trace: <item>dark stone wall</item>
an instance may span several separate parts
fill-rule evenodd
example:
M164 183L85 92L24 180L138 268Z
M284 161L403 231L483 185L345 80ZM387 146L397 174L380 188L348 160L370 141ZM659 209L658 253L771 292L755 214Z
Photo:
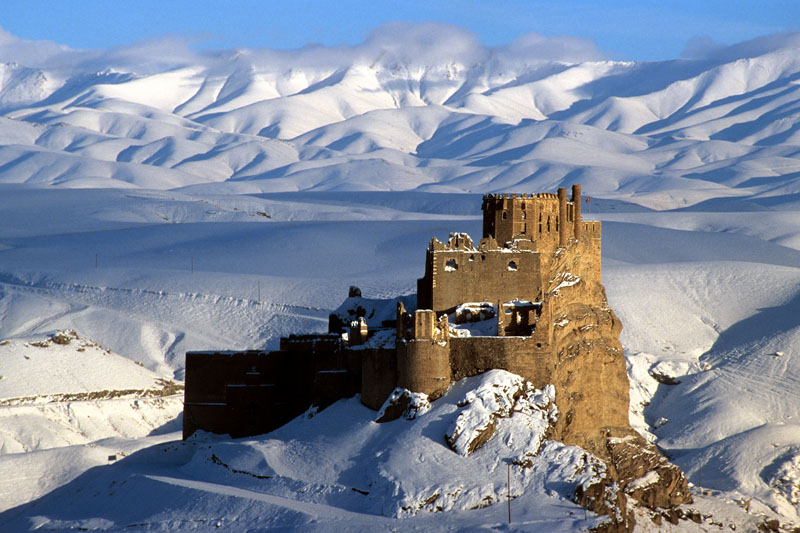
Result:
M230 434L230 429L227 402L216 405L196 405L185 401L183 415L183 439L188 438L198 430L202 430L219 434Z
M397 385L397 351L393 349L364 349L352 351L361 355L362 370L361 379L361 400L364 405L373 409L378 410Z
M293 416L303 403L288 392L291 388L297 386L299 375L296 369L302 362L285 352L246 351L242 352L189 352L186 356L186 383L184 404L183 435L185 439L198 429L218 433L227 433L234 437L266 432L281 425Z
M469 337L457 338L450 338L450 361L452 374L451 379L455 381L493 369L503 369L521 376L530 381L537 387L542 387L552 382L554 363L550 346L539 342L534 337Z
M340 337L335 335L302 335L281 339L281 350L272 352L256 351L230 352L187 352L186 357L186 377L183 437L187 438L197 430L228 434L235 438L266 433L279 427L305 411L314 403L323 407L341 398L351 396L357 392L360 384L360 365L357 372L352 372L349 367L356 364L344 353Z

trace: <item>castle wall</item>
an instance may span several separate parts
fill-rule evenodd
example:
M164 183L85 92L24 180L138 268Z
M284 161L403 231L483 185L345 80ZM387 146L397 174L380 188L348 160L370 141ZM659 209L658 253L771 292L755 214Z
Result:
M444 345L432 340L418 339L399 344L397 348L397 386L416 392L426 393L432 400L441 397L450 385L451 379L449 345Z
M312 403L323 406L356 393L360 385L361 366L359 357L344 352L339 335L293 335L281 340L281 350L272 352L254 350L241 352L187 352L186 357L186 385L183 428L184 439L199 429L215 433L228 433L234 438L265 433L274 430L305 411Z
M450 363L452 371L451 379L455 381L493 369L503 369L522 376L530 381L537 387L542 387L552 382L554 367L551 346L540 342L532 337L469 337L457 338L450 339Z
M598 284L602 282L602 258L601 251L602 247L601 234L601 222L590 222L585 224L584 234L588 242L589 249L587 253L590 256L592 265L591 272L591 279Z
M346 369L333 369L329 370L321 370L315 373L312 389L312 400L310 405L314 405L320 408L324 408L332 404L341 399L351 397L358 393L361 388L361 384L360 375L356 376Z
M398 379L397 349L368 349L358 351L361 355L362 372L361 385L361 402L368 407L378 410L397 385Z
M188 438L198 430L219 434L230 434L231 421L228 415L228 410L227 403L198 405L194 403L185 402L183 411L182 432L182 437L184 440Z
M465 302L486 302L509 301L517 299L534 301L539 297L542 285L540 266L540 253L530 250L487 250L483 251L443 250L433 250L430 254L432 280L422 280L430 289L430 300L425 303L438 312L448 311Z
M185 439L199 429L216 433L227 433L235 437L267 432L283 424L293 417L298 409L298 396L294 388L298 384L297 373L291 370L301 362L287 357L286 353L278 352L249 351L245 352L189 352L186 356L186 386L184 404L183 434Z

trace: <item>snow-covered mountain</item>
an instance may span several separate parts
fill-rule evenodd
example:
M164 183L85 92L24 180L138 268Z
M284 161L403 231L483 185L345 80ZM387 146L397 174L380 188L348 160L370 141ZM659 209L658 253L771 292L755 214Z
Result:
M688 474L704 528L754 529L767 516L800 525L800 398L800 136L800 39L795 35L774 36L719 50L707 58L642 64L605 61L593 49L561 57L532 54L516 45L488 50L443 33L414 48L375 38L364 46L287 51L186 52L179 47L98 53L17 41L16 59L0 48L0 186L0 512L0 529L133 528L154 530L275 527L362 529L506 528L498 505L468 511L475 497L503 498L504 454L518 453L513 442L497 438L471 458L458 458L442 443L437 416L450 416L456 397L434 406L432 418L375 425L373 414L351 399L261 438L232 442L207 436L178 446L180 398L169 381L183 379L183 354L190 349L274 348L282 334L325 330L328 316L355 283L372 299L413 293L428 240L457 230L480 236L480 192L539 192L580 182L590 199L583 216L603 221L603 279L611 305L620 317L631 385L631 422ZM560 469L545 461L518 486L513 528L578 530L598 521L566 500L578 452L551 445L547 457L567 457ZM424 462L452 468L477 468L485 480L464 472L449 516L421 505L416 516L399 519L391 491L400 486L423 504L437 481ZM66 346L46 340L67 329L78 332ZM507 437L520 429L509 420L498 434ZM361 464L377 470L376 476L350 467ZM399 480L403 468L420 475Z
M96 61L60 68L7 63L0 66L0 182L82 187L141 187L163 189L194 186L204 191L272 192L304 190L403 190L470 192L551 188L562 182L580 181L602 196L650 192L645 202L657 207L679 207L718 197L769 197L797 190L800 98L800 38L782 38L770 48L759 40L720 52L712 58L651 63L511 59L500 50L484 49L482 54L427 54L418 59L386 46L344 50L334 59L310 61L313 51L279 53L243 50L160 63L112 63L98 71ZM332 51L323 49L316 54L323 59Z

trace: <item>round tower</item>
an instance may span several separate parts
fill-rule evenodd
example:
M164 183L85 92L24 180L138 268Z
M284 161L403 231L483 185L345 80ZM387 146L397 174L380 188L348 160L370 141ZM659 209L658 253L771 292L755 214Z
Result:
M435 312L431 310L419 310L414 313L412 329L408 338L403 341L398 340L397 349L397 369L398 375L397 386L416 392L427 394L432 399L439 398L445 393L451 382L451 375L449 351L449 329L446 315L437 321Z

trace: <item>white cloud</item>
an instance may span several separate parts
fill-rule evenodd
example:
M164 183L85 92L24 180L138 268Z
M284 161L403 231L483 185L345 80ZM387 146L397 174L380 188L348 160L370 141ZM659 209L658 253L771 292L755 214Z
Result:
M694 36L688 40L680 57L692 59L706 59L716 52L725 48L725 45L714 42L710 36L706 35L697 35L699 36Z
M481 44L474 33L455 26L431 22L419 23L393 22L376 27L361 44L336 46L309 45L296 50L249 49L200 51L195 48L201 39L173 36L168 36L104 50L76 50L53 42L21 39L0 28L0 62L14 62L31 67L85 72L112 69L146 74L189 65L203 66L212 70L227 71L235 66L244 64L267 70L284 71L294 68L340 69L356 64L406 65L436 66L457 63L469 68L491 65L506 69L522 68L545 62L575 63L605 59L605 55L591 40L567 36L545 36L533 33L522 35L506 45L490 47ZM800 48L800 32L790 32L770 35L729 46L716 43L706 36L694 37L687 43L683 57L719 60L729 60L760 55L775 49L789 47Z
M5 63L16 63L28 66L39 67L52 63L54 59L75 53L75 51L65 46L49 41L35 41L22 39L13 35L0 27L0 62Z
M599 49L593 41L576 37L566 36L547 37L533 33L530 33L519 37L506 46L500 48L501 54L506 55L508 60L520 62L543 61L553 61L573 63L602 60L606 58L605 54Z
M739 59L757 57L781 49L791 48L796 50L800 48L800 32L794 31L767 35L732 45L727 45L716 43L708 36L696 36L689 39L681 57L696 59L706 59L722 61L733 61Z
M455 62L468 65L485 61L489 56L489 50L478 42L476 35L466 30L453 26L433 22L415 24L411 23L394 22L382 25L371 32L364 44L356 47L360 55L371 56L382 55L384 62L394 62L406 64L435 64Z
M0 61L20 63L30 67L67 70L92 71L111 69L148 73L189 65L201 65L213 69L228 69L234 64L244 63L271 70L287 70L293 68L343 68L353 64L414 65L438 65L456 63L469 67L484 64L491 58L506 67L545 61L577 62L600 59L605 57L591 41L573 37L546 37L535 34L525 35L504 46L488 47L481 44L472 32L450 25L431 22L420 23L392 22L380 26L373 30L363 43L356 45L331 46L311 45L294 50L252 49L201 51L194 49L199 39L169 36L104 50L76 50L48 41L35 41L18 38L0 28Z

